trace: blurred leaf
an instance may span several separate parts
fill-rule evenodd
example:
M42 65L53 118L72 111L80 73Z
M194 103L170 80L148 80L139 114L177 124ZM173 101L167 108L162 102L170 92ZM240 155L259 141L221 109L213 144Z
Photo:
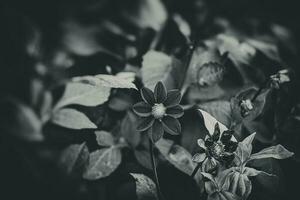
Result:
M142 174L130 173L131 176L135 179L136 185L136 189L137 199L140 200L153 200L158 199L157 195L156 186L154 182L148 177Z
M193 52L193 54L191 58L190 63L188 67L187 73L184 84L183 88L187 88L192 84L198 84L199 82L199 76L203 76L203 74L201 74L201 69L209 63L216 63L221 64L221 55L214 49L204 46L197 46Z
M185 114L184 115L181 119L182 130L181 135L181 142L180 144L191 153L194 154L199 151L199 147L196 141L200 138L204 139L208 132L203 122L203 118L199 114L197 110L192 107L191 109L185 110ZM197 121L200 123L195 123Z
M108 147L112 146L114 143L114 139L112 134L108 132L104 131L95 131L96 138L97 144L101 146Z
M166 87L167 89L171 89L178 88L179 83L182 77L184 70L180 61L165 54L164 53L151 50L144 55L143 60L141 71L141 75L144 86L149 88L149 89L153 90L158 81L162 81Z
M218 47L221 54L222 55L227 52L229 53L228 56L237 66L244 64L249 65L252 58L255 56L256 52L255 48L254 48L248 44L247 43L238 41L235 37L230 36L230 35L221 34L217 36L217 38L219 43Z
M66 88L64 93L62 97L55 107L56 110L62 107L72 104L76 104L88 106L94 106L102 104L108 100L110 93L110 88L106 87L99 87L84 83L76 82L71 82L66 85Z
M249 166L256 168L264 172L267 172L268 174L264 173L258 174L255 178L256 183L257 181L257 185L254 184L254 188L256 188L260 191L264 191L267 193L259 195L266 196L270 196L277 195L284 191L284 185L285 187L284 179L284 175L282 170L281 169L278 161L274 159L270 158L266 158L266 159L253 160L249 162ZM272 176L268 175L270 174L274 175Z
M295 154L291 152L286 149L281 145L275 145L277 146L272 146L264 149L262 150L257 153L253 154L250 156L250 160L261 159L267 158L284 159L288 158L294 155Z
M167 19L167 14L168 16L166 9L163 4L160 0L138 0L133 2L131 5L134 5L133 9L126 10L122 13L121 14L124 18L141 29L151 28L155 30L155 31L159 31L162 27Z
M92 128L94 129L98 127L92 122L90 120L85 114L74 109L68 108L63 108L54 113L51 120L54 123L63 127L69 128L72 129L83 129Z
M182 16L178 14L174 14L173 17L174 22L177 24L180 31L185 37L188 42L191 35L191 31L192 33L190 26L187 21L186 22L184 18L182 18Z
M78 175L81 177L82 174L86 168L88 164L89 158L89 152L87 147L85 143L81 143L83 144L73 144L64 149L60 156L59 160L59 164L60 168L67 174L70 175Z
M90 180L94 180L106 177L108 176L117 169L121 162L121 152L119 148L115 146L112 146L108 148L103 148L95 151L91 153L89 158L90 160L89 164L86 170L83 175L83 178Z
M279 49L278 49L276 44L259 40L253 39L246 39L248 40L244 41L256 49L261 52L270 59L273 60L280 62L281 60L279 53Z
M66 88L63 95L60 100L55 106L55 110L62 107L72 104L77 104L87 106L94 106L99 105L104 103L108 100L110 93L111 88L132 88L136 89L135 85L131 81L133 80L127 77L121 76L104 75L100 75L92 76L87 76L77 77L73 78L71 82L67 83Z
M123 119L121 123L121 127L120 129L121 133L129 144L134 147L135 147L140 143L141 139L141 134L138 130L137 132L137 126L138 124L136 123L138 119L138 118L135 114L130 111L129 111L125 117Z
M150 151L144 150L136 150L135 149L134 154L137 160L141 165L149 170L152 170L151 158L149 152Z
M167 160L178 169L190 176L194 169L196 164L193 163L192 159L192 155L186 150L182 147L173 143L172 141L164 139L160 139L156 144L156 146L160 152L164 157Z
M3 134L8 134L8 136L12 136L25 141L30 142L40 142L45 138L42 134L42 123L34 111L28 106L20 101L15 99L9 98L7 99L0 99L0 110L1 108L0 117L1 124L0 129Z
M261 115L266 105L266 101L270 92L270 90L265 90L262 92L260 94L254 101L251 101L253 108L254 109L250 110L248 115L244 117L243 115L242 117L241 102L243 100L252 100L253 97L257 91L257 89L253 88L249 88L244 90L239 93L234 97L231 100L231 106L233 113L233 119L236 124L240 123L243 121L251 121L255 119L260 115Z
M209 113L219 121L228 127L230 127L231 123L231 114L232 112L230 104L228 101L224 101L220 100L221 101L215 101L199 104L200 109L201 109Z

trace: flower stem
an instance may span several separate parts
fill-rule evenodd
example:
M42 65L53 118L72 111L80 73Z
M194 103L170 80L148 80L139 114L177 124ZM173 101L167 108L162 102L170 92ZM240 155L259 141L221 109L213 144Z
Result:
M258 90L253 97L252 96L251 102L254 102L260 94L264 88L265 88L269 81L264 82L261 86L260 86Z
M200 168L202 164L203 163L198 163L197 165L190 176L190 177L194 178L194 177Z
M163 195L162 195L160 187L157 173L156 164L153 148L153 144L150 138L149 140L150 154L152 167L154 175L155 182L157 190L158 199L160 200L164 200Z

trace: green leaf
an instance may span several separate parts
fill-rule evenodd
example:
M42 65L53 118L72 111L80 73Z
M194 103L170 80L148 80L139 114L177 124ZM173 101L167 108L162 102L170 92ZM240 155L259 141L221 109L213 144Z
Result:
M158 199L157 195L156 186L154 182L148 177L142 174L130 173L130 175L134 178L136 185L136 189L137 199L140 200L154 200Z
M233 194L242 198L243 199L248 199L246 198L250 195L252 188L252 184L247 175L241 173L238 171L234 170L226 176L226 183L225 185L229 188L226 188L226 190Z
M95 151L91 153L89 158L90 160L89 164L86 170L83 175L83 178L90 180L94 180L106 177L108 176L117 169L121 162L121 153L120 149L115 146L112 146L108 148L103 148Z
M73 144L64 149L61 154L59 160L59 164L60 168L67 174L70 175L77 175L81 176L88 164L89 158L89 152L87 147L85 143L81 143L83 144Z
M274 176L271 174L269 174L263 171L257 170L253 168L247 167L245 167L244 170L243 174L244 174L248 176L257 176L261 174L264 174L270 176Z
M56 110L59 108L72 104L77 104L87 106L94 106L99 105L105 103L108 99L110 95L111 88L131 88L136 89L135 85L132 83L132 79L129 78L123 74L118 76L108 75L85 76L79 77L74 77L71 82L67 83L65 90L63 95L57 104L56 104L54 109Z
M40 142L45 138L42 134L42 122L40 118L36 114L29 106L16 99L10 98L5 99L0 99L0 110L1 108L0 117L1 122L0 127L0 131L3 132L3 136L7 136L5 134L10 137L12 136L19 139L29 142Z
M145 87L150 88L148 89L154 90L155 85L160 81L162 81L168 90L176 88L179 88L181 77L182 79L182 73L184 73L184 69L180 61L165 54L164 53L151 50L144 55L143 60L141 71L141 77Z
M252 152L252 143L255 137L256 133L253 133L247 137L241 142L238 143L238 148L237 146L236 154L238 158L238 160L235 159L238 164L245 164L246 161L248 161Z
M97 126L92 122L90 120L86 115L74 109L68 108L63 108L65 109L61 109L54 113L51 120L54 123L63 127L69 128L72 129L80 129L97 128Z
M111 133L104 131L95 131L96 139L96 140L98 144L98 145L106 147L112 146L114 143L114 139Z
M261 159L267 158L284 159L288 158L294 155L294 153L289 151L283 147L283 146L279 144L279 145L269 147L264 149L257 153L253 154L250 156L250 160Z

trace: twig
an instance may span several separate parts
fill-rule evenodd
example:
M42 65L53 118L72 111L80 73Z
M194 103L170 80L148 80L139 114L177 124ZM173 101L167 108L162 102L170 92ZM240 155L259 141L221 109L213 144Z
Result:
M202 164L203 163L198 163L198 164L195 168L190 176L190 177L194 178L194 177L200 168Z
M153 144L150 138L149 140L150 154L152 167L154 175L155 182L157 190L158 199L160 200L164 200L163 195L162 195L159 183L157 172L155 158L153 148Z

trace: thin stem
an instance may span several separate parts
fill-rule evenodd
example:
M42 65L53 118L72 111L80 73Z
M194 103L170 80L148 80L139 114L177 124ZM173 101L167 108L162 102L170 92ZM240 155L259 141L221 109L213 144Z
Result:
M198 163L198 164L195 168L190 176L190 177L194 178L194 177L200 168L202 164L203 163Z
M186 73L188 73L188 69L192 59L194 51L195 51L197 45L197 41L195 39L192 44L189 45L189 51L188 49L187 59L185 63L184 70L185 68L185 73L184 77L186 77ZM190 86L186 84L186 81L188 80L183 80L182 83L181 88L181 92L180 90L182 97L188 88Z
M152 167L154 175L155 182L157 190L158 199L161 200L163 200L164 199L162 194L161 191L158 179L157 171L156 166L155 158L153 148L153 144L150 138L149 140L150 154Z
M269 81L267 81L261 85L259 89L255 94L251 100L251 102L254 102L256 99L260 94L264 88L265 88Z

